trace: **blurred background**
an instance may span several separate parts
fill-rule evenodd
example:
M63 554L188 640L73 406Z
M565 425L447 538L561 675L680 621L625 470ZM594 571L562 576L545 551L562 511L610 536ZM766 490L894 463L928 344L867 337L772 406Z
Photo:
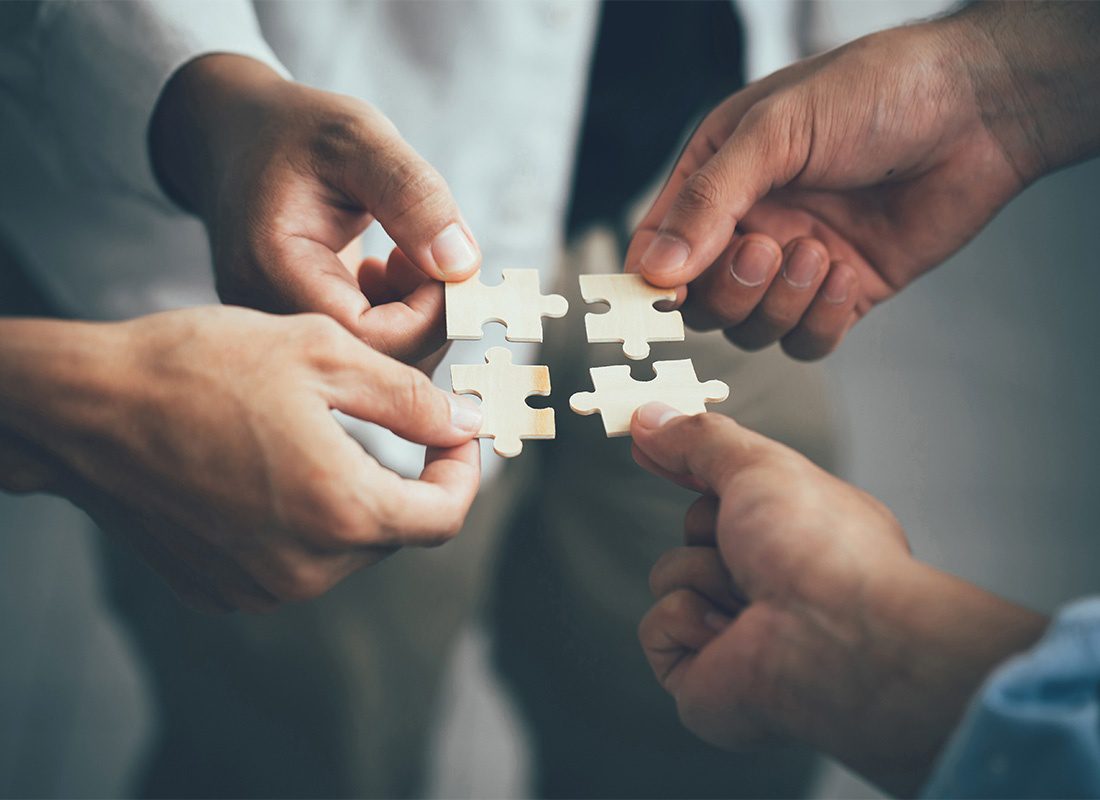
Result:
M1095 419L1100 387L1100 336L1096 308L1100 298L1100 160L1051 176L1019 196L967 250L871 315L825 363L848 431L844 476L888 503L902 521L920 558L1043 612L1100 588L1100 491L1100 427ZM89 523L67 503L49 498L0 496L0 797L118 796L124 793L152 724L144 677L99 597ZM484 636L474 627L455 650L439 717L433 760L432 797L522 797L528 791L523 732L489 671ZM877 795L834 767L821 776L816 792L821 797Z
M836 407L846 429L842 475L883 500L900 517L920 558L1042 612L1100 588L1099 492L1095 490L1100 431L1095 419L1100 335L1094 306L1100 301L1099 160L1050 176L1017 199L965 251L862 322L826 364ZM97 577L93 529L80 512L58 499L0 496L0 797L107 797L127 794L155 724L147 687L148 680L103 601ZM475 623L463 634L450 659L446 689L438 706L428 795L432 797L522 797L530 794L530 766L523 728L489 665L487 637ZM813 792L820 797L876 797L877 793L834 766L821 773ZM876 28L873 3L859 5L860 25Z

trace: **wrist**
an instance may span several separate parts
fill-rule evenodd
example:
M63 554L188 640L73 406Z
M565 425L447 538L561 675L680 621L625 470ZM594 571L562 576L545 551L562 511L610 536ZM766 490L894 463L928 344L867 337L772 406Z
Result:
M865 638L853 654L866 678L867 703L854 740L833 739L844 745L832 754L892 792L915 793L926 779L938 755L965 712L971 698L997 664L1033 645L1048 623L1044 617L995 596L975 586L910 558L882 571L869 581L862 623Z
M1008 2L1000 0L971 4L958 13L933 23L947 54L952 54L960 79L969 85L982 123L997 142L1026 185L1052 171L1100 152L1100 50L1094 45L1100 33L1100 6L1090 3L1058 2Z
M88 448L100 448L126 416L123 403L129 362L123 325L115 324L64 322L51 320L19 320L5 323L5 346L0 349L0 383L6 388L0 395L0 431L10 442L18 442L21 454L31 454L36 463L58 465L66 472L81 472L82 454Z
M154 172L166 194L182 207L209 222L216 207L222 179L237 160L247 155L249 148L254 147L268 117L268 102L273 93L287 86L288 82L263 63L244 56L213 54L195 59L178 70L164 87L150 122L148 147Z

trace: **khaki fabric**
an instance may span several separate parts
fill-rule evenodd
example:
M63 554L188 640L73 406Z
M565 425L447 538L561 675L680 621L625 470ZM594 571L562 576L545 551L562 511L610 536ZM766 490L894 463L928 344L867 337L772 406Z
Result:
M437 696L451 647L478 605L489 576L487 561L529 467L519 464L476 501L462 535L440 549L407 550L354 575L317 600L280 609L268 616L208 616L184 609L162 583L131 551L104 539L102 550L110 601L130 633L153 697L159 731L135 790L153 797L409 797L420 792Z
M456 636L487 598L497 664L528 722L535 747L537 793L548 796L788 796L802 794L814 768L809 753L789 750L743 758L717 752L682 731L671 702L650 674L634 634L650 602L646 576L659 553L677 544L690 494L641 472L630 460L629 439L605 439L599 417L580 417L568 411L569 394L590 388L587 367L624 361L616 344L587 345L583 336L584 312L575 281L580 271L613 272L622 260L610 234L594 234L568 252L561 289L572 301L569 316L545 324L558 439L526 443L524 455L507 463L499 481L482 493L460 538L434 551L406 551L346 581L324 598L263 617L208 617L183 610L150 572L128 552L107 544L104 549L111 596L145 665L159 713L160 735L152 747L140 790L153 796L325 796L404 797L421 792L428 738L442 673ZM731 397L720 410L830 466L834 453L820 369L794 363L775 349L749 356L713 333L654 347L653 359L694 357L700 379L721 378L731 385ZM647 363L634 366L636 377L652 375Z
M687 734L678 723L673 702L658 686L636 640L636 626L652 603L647 575L660 554L681 542L683 514L696 495L645 473L632 461L629 437L605 439L599 416L581 417L567 410L571 392L591 389L588 367L625 362L619 344L586 345L582 312L600 309L581 303L574 279L561 289L570 297L569 330L548 342L559 436L545 448L542 469L510 527L497 566L490 614L495 632L496 663L530 723L536 746L539 794L551 797L676 797L795 796L804 792L814 765L808 752L782 750L739 757L716 751ZM819 367L795 363L775 348L751 356L734 348L718 333L689 333L687 343L654 344L650 361L691 356L701 381L719 377L731 386L730 400L710 407L796 448L828 467L835 461L824 386ZM622 262L609 235L594 234L572 251L568 272L606 272ZM631 363L636 380L654 377L649 361Z

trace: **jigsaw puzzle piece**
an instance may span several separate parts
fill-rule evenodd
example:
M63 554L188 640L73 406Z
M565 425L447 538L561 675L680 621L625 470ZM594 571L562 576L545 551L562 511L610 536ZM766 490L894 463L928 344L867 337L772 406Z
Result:
M495 286L487 286L480 282L480 271L463 282L445 284L447 339L480 340L483 336L482 326L487 322L497 322L506 326L505 338L509 341L539 343L543 341L542 317L560 318L568 312L568 303L564 297L556 294L542 295L539 289L539 272L533 269L504 269L502 273L502 282Z
M548 366L513 365L511 351L502 347L492 347L485 354L486 363L481 365L451 365L452 390L457 394L472 394L482 398L483 423L477 438L494 438L494 452L505 457L513 457L521 453L523 439L553 439L555 435L554 409L535 409L526 404L526 398L533 395L548 396L551 390Z
M650 342L684 341L685 337L683 320L679 311L660 312L652 306L660 300L675 300L675 289L662 289L649 284L638 274L604 274L598 275L582 275L579 279L582 296L586 303L607 302L611 309L604 313L589 313L584 317L587 336L589 343L622 342L625 356L635 360L647 358L650 352Z
M635 410L649 402L660 401L686 414L697 414L706 411L706 404L724 401L729 395L729 386L720 380L699 382L691 359L654 362L655 379L647 381L636 381L631 377L629 365L594 367L590 369L595 391L575 393L570 397L570 408L580 415L601 413L607 437L621 436L629 434L630 420Z

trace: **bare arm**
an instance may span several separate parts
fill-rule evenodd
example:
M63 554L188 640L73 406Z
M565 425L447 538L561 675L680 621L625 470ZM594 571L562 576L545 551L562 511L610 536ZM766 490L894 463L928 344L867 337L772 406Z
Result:
M780 71L725 99L701 124L632 240L625 269L641 273L654 285L678 288L686 319L697 328L720 328L741 348L757 349L779 341L791 356L808 359L825 356L864 315L962 248L1010 200L1044 173L1100 152L1100 4L1080 2L982 2L950 17L879 32Z
M214 307L163 313L124 323L96 324L38 320L0 320L0 488L12 491L51 491L83 507L108 531L124 538L190 603L206 610L266 610L283 601L318 596L351 572L382 559L400 547L438 544L457 534L478 486L478 445L470 439L481 421L478 411L432 386L425 374L374 351L321 314L277 317L243 309ZM430 445L421 479L409 481L380 466L337 424L332 409L382 425L410 440Z

